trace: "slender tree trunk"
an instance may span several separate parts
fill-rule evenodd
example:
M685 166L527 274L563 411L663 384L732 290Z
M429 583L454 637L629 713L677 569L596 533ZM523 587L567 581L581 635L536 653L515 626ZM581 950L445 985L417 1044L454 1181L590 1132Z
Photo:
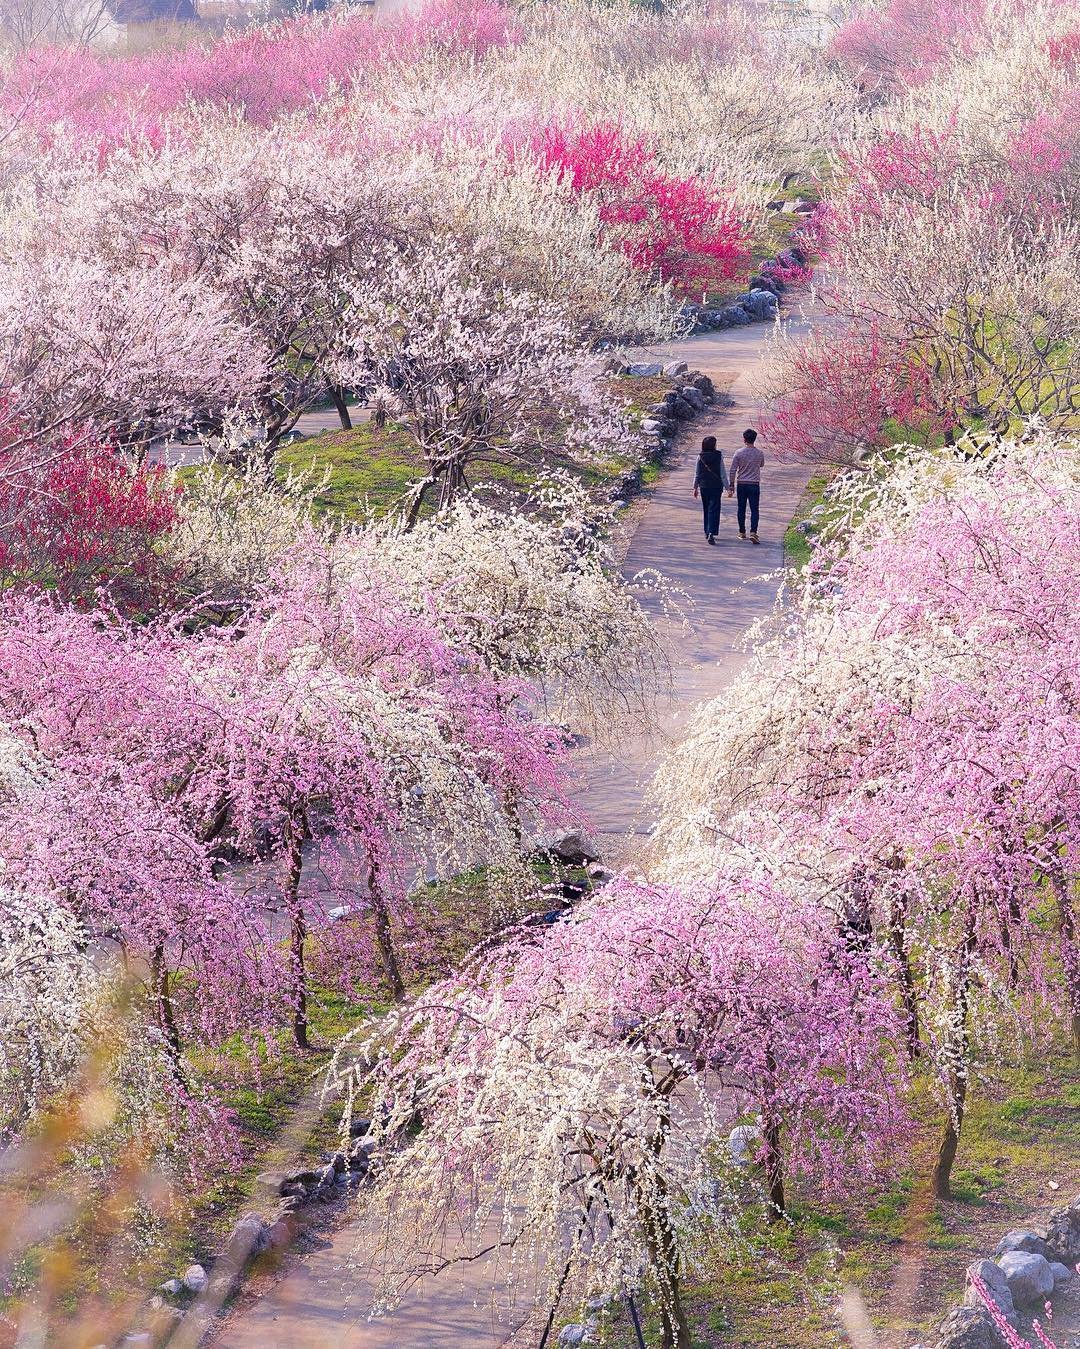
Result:
M403 1002L406 991L393 941L390 910L380 883L377 866L373 861L369 867L369 894L373 912L376 942L394 1002Z
M682 1298L679 1252L677 1238L669 1218L666 1206L668 1191L658 1165L656 1172L655 1195L649 1195L637 1186L637 1202L654 1275L660 1287L659 1310L662 1335L662 1349L692 1349L691 1335ZM660 1126L647 1145L658 1159L666 1143L669 1124L665 1091L665 1107L661 1115Z
M913 1061L919 1056L921 1049L918 1002L917 993L906 942L904 916L899 906L893 906L888 927L888 941L895 957L899 976L900 992L904 1015L906 1047L909 1059Z
M770 1206L770 1221L779 1222L786 1214L780 1121L770 1106L766 1105L762 1111L762 1127L766 1181ZM771 1048L766 1050L765 1065L770 1078L775 1081L778 1068Z
M682 1296L677 1244L666 1210L661 1203L651 1215L651 1226L655 1234L655 1258L657 1276L661 1286L660 1313L662 1340L662 1349L692 1349L691 1335Z
M423 483L415 494L409 508L405 524L405 532L411 532L415 527L427 493L434 479L429 479Z
M466 486L464 468L460 460L455 457L450 462L443 474L440 489L439 510L444 511L450 507Z
M1080 1061L1080 953L1076 915L1071 899L1069 881L1060 868L1053 868L1050 877L1058 910L1060 935L1062 939L1062 955L1069 1005L1074 1056Z
M163 944L159 943L154 950L151 962L151 972L154 992L157 1003L159 1020L173 1061L174 1068L179 1072L181 1063L182 1043L176 1022L171 996L171 975L165 964Z
M303 866L303 845L308 833L306 813L301 810L295 816L290 827L288 842L288 866L285 895L287 905L291 915L291 961L293 980L293 1031L296 1044L301 1049L309 1048L305 954L304 950L307 933L306 919L299 892Z
M966 920L967 925L959 960L954 991L954 1009L953 1042L949 1047L951 1058L946 1077L947 1116L938 1154L931 1177L932 1191L937 1199L951 1200L951 1171L957 1154L967 1097L969 1041L968 1018L970 994L970 961L975 943L975 914L972 902Z
M328 388L329 395L338 414L342 430L353 430L353 424L343 388L330 384Z

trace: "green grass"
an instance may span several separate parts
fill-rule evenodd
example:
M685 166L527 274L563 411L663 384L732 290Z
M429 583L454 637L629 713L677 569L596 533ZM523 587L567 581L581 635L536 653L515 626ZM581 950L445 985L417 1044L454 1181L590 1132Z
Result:
M400 505L425 474L424 461L405 427L391 423L382 429L366 421L349 430L328 431L282 447L274 464L279 480L291 473L309 475L315 481L326 480L314 501L315 516L353 521L382 517ZM469 473L470 486L482 495L488 491L520 498L527 495L548 466L567 469L588 486L601 489L641 466L639 457L629 446L625 453L616 452L601 460L577 462L555 451L536 466L496 455L474 465ZM631 429L636 431L647 412L673 385L666 377L619 376L607 382L618 404L624 405Z
M825 491L833 475L822 472L811 477L801 497L791 522L785 532L783 542L785 565L800 571L811 558L812 546L808 539L797 527L800 522L806 519L817 506L826 504Z
M281 480L291 473L310 473L316 482L325 475L327 481L315 498L314 506L316 517L331 516L351 520L384 515L405 497L410 487L424 476L422 461L405 431L391 425L381 430L372 423L362 423L352 430L332 431L282 447L277 456L274 469Z

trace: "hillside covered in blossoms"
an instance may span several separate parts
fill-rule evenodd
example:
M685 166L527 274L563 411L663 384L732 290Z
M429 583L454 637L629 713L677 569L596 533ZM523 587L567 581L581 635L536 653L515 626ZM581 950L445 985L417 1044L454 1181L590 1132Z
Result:
M282 7L236 1L0 0L0 1202L0 1346L608 1346L615 1348L1071 1349L1080 1339L1080 40L1073 1L427 0Z

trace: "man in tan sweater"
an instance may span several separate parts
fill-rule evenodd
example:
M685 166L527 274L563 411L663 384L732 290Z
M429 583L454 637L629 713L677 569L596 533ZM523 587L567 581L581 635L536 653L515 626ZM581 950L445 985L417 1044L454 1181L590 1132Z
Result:
M759 544L758 531L760 496L760 471L765 462L764 454L756 447L757 431L748 428L743 434L743 446L734 454L729 467L729 497L737 495L737 519L740 538L746 539L746 513L748 503L750 508L750 539L755 544Z

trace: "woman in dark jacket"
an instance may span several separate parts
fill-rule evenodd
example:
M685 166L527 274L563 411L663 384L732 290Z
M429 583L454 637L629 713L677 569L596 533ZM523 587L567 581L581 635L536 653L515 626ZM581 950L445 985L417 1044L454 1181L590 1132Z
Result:
M701 499L703 511L705 536L708 544L714 545L719 528L723 492L728 488L728 478L722 454L718 449L715 436L704 437L697 462L694 483L694 497Z

